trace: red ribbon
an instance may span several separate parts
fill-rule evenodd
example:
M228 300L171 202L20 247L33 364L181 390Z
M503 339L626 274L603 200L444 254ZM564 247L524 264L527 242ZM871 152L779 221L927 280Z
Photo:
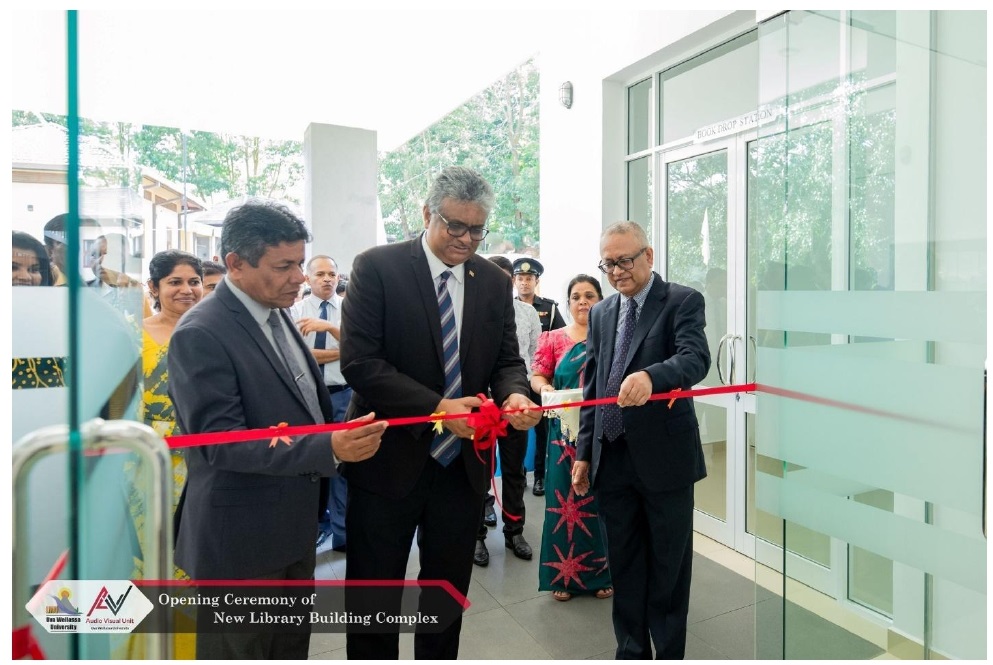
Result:
M496 489L495 470L496 440L506 435L508 422L503 416L523 412L525 408L501 410L488 396L478 394L482 403L478 409L468 414L452 414L386 419L388 426L399 426L430 423L466 417L468 426L474 428L473 443L474 451L479 461L485 463L484 454L489 451L491 475L491 485L497 505L507 519L518 521L521 517L507 512L503 507ZM290 445L288 437L353 429L368 424L347 422L330 424L299 426L287 426L283 423L263 429L181 435L165 437L170 449L200 446L233 443L269 438L271 448L280 440ZM672 391L651 395L648 401L669 400L669 409L675 400L695 396L755 391L756 383L689 390L676 389ZM611 404L617 401L617 396L545 406L532 407L527 410L545 411L555 409L584 407Z
M30 625L25 625L12 629L12 656L13 660L19 660L29 657L34 660L44 660L46 658L38 642L32 633Z
M271 440L276 437L305 435L350 430L370 423L365 422L346 422L329 424L290 426L272 426L265 428L167 436L165 440L171 449L243 442L262 439ZM742 384L687 390L676 390L650 395L649 401L678 399L690 397L756 391L757 383ZM469 414L455 414L402 417L375 421L385 422L390 426L402 426L431 423L446 420L475 417L480 412L473 412ZM550 406L541 406L529 407L529 411L544 411L569 407L582 407L604 405L617 402L617 396L597 399L563 403ZM498 410L503 415L523 412L525 408ZM492 421L492 409L488 409L488 413L483 418L483 426Z

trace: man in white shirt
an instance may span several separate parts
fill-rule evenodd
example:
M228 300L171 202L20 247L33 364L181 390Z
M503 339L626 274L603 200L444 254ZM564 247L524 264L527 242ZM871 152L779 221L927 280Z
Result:
M340 371L339 346L342 297L335 293L338 282L338 270L336 262L328 255L316 255L311 258L306 267L307 282L312 292L291 307L290 313L322 371L325 384L331 396L334 422L342 422L352 393ZM317 546L319 547L330 537L333 550L343 552L346 548L345 514L347 495L347 482L343 477L337 476L333 478L321 478L321 500L319 504Z

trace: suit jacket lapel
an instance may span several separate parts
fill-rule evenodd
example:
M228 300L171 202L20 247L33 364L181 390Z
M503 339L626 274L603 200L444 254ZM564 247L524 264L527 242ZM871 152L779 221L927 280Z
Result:
M235 320L258 347L274 370L289 390L303 405L309 411L295 382L271 343L262 331L260 326L238 299L224 284L223 280L218 286L216 292L234 314Z
M466 352L475 327L478 293L478 280L475 276L474 263L472 256L464 265L463 310L461 321L461 333L459 339L459 348L460 362L464 372L466 365Z
M411 240L412 247L411 256L412 268L414 275L414 281L417 285L425 308L426 317L436 349L436 354L439 365L444 368L444 355L437 293L420 239Z
M654 274L655 279L647 297L637 323L625 363L625 370L631 362L636 351L644 341L649 331L654 324L662 310L668 293L668 284L662 280L659 274Z
M611 369L616 341L616 333L621 299L619 294L604 302L605 309L604 316L600 318L601 324L601 337L603 341L600 346L605 352L602 362L603 371L598 373L603 382L598 387L598 393L604 394Z

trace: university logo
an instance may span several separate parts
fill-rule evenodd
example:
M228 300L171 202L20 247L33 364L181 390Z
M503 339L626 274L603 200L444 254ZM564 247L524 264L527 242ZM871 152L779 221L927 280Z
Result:
M129 580L75 580L71 581L51 581L41 588L25 607L49 633L106 633L110 632L129 633L153 610L152 602ZM88 605L90 610L84 615L79 608Z

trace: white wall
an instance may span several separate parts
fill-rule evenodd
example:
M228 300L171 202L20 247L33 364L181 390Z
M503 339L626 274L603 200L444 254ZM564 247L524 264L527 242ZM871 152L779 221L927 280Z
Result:
M647 73L669 61L676 62L698 51L734 24L754 22L754 12L706 11L683 12L661 11L617 11L613 12L578 12L562 17L560 27L548 35L541 47L540 193L541 259L546 269L541 281L541 295L565 303L565 287L573 275L582 272L601 277L596 267L599 261L599 234L605 225L626 217L625 171L622 163L626 150L626 85L641 73ZM573 82L574 102L570 110L558 103L559 87L565 81Z

